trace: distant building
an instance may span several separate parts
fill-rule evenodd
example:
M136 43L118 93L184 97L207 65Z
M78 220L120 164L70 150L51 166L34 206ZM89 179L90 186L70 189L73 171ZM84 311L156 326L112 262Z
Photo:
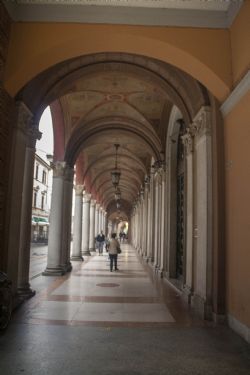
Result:
M52 185L52 173L50 165L44 160L36 154L35 157L33 187L32 215L32 222L31 241L36 242L47 243L48 239L49 227L49 222L50 208Z

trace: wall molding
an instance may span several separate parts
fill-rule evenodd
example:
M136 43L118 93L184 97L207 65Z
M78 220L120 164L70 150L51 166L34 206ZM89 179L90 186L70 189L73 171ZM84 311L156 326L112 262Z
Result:
M167 26L209 28L230 28L243 3L244 0L230 1L225 8L219 9L223 4L218 2L216 7L207 8L210 3L204 1L202 6L194 8L181 8L171 6L172 2L167 2L169 6L163 7L164 0L143 0L139 1L129 0L130 1L122 0L75 0L73 5L70 0L3 0L4 3L11 17L14 21L29 22L62 22L95 23L125 24L134 25Z
M239 83L234 89L229 96L224 102L221 106L220 109L223 115L223 117L226 117L233 109L238 103L250 90L250 70L248 70L248 71L243 78Z
M250 327L247 326L238 320L234 317L232 315L228 314L228 323L229 327L233 330L243 338L249 343L250 343Z

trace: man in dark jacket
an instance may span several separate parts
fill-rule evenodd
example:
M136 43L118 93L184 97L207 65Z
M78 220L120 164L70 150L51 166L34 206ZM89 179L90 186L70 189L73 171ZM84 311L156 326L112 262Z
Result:
M99 255L102 255L103 253L103 249L105 241L105 234L104 236L102 229L101 231L98 235L96 239L98 247Z

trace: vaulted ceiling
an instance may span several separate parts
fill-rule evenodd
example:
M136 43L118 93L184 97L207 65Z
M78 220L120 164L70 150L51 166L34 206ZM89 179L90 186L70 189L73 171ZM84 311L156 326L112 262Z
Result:
M72 166L76 165L76 183L83 183L90 194L107 209L109 215L116 216L115 190L111 180L111 172L115 166L115 144L120 144L117 161L121 172L121 177L119 185L121 192L121 210L123 217L129 217L133 205L144 183L145 176L149 174L153 160L158 160L164 156L166 141L167 128L172 107L176 105L180 110L186 125L190 122L201 106L209 104L209 95L202 85L187 74L168 64L141 56L117 53L107 53L81 57L66 61L50 68L37 76L17 94L17 99L24 101L38 119L45 107L51 104L55 138L55 161L63 158ZM57 153L60 147L61 153Z

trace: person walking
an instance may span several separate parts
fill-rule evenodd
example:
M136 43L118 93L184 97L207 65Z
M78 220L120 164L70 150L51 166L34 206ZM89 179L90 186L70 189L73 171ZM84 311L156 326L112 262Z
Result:
M105 236L102 230L101 231L98 235L96 239L97 243L98 251L99 251L99 255L102 255L103 253L103 249L105 241Z
M120 245L117 239L116 238L116 233L112 233L109 248L110 268L110 272L114 271L113 270L113 264L115 270L119 270L117 266L117 261L118 253L120 253L121 252L120 247Z

